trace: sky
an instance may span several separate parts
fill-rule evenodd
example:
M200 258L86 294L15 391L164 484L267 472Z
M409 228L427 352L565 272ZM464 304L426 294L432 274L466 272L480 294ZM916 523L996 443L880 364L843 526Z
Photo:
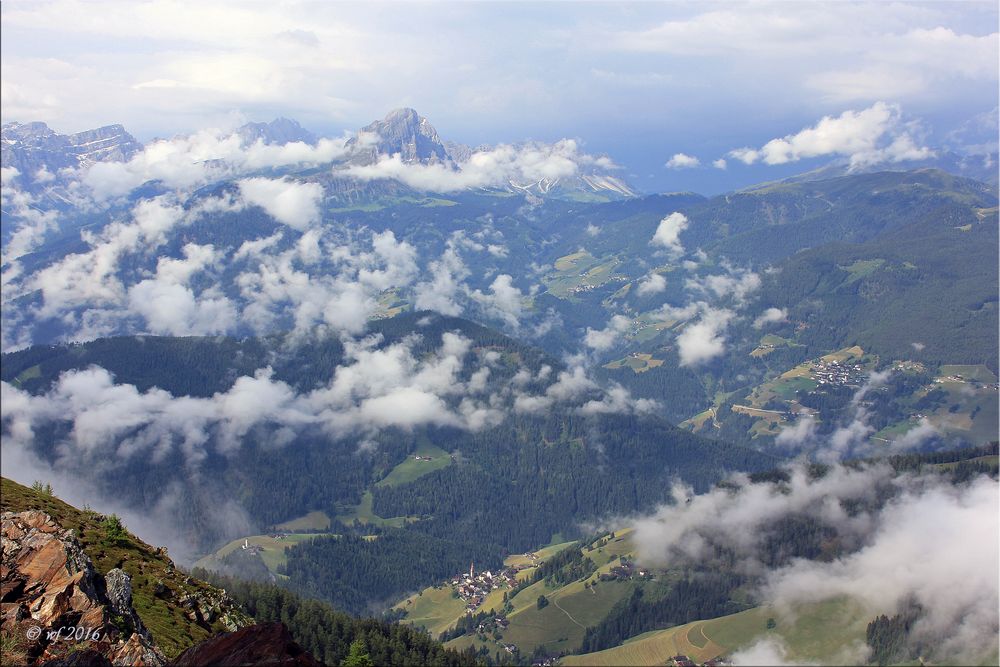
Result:
M854 159L857 142L816 148L826 140L823 118L844 120L833 132L876 127L872 146L884 148L903 136L913 149L997 149L998 11L997 2L676 2L608 3L555 2L345 3L286 0L273 2L6 0L2 3L2 121L43 120L62 133L120 122L140 140L287 116L322 135L339 136L404 105L414 107L446 138L470 144L577 139L589 154L608 154L621 168L620 175L640 190L718 192L806 171L837 157ZM760 149L781 138L784 159Z

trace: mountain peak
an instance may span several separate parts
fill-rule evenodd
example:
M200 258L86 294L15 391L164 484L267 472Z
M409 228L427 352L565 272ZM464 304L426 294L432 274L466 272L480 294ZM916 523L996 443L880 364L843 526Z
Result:
M303 127L295 120L283 117L279 117L268 123L260 122L251 122L239 127L236 131L244 145L251 145L260 140L267 144L277 144L282 145L295 142L303 142L307 144L315 144L317 137Z
M391 111L381 120L375 121L364 127L361 132L378 135L379 139L364 155L364 159L375 161L380 154L400 154L403 161L407 163L451 163L453 162L436 130L427 119L411 108L399 108Z

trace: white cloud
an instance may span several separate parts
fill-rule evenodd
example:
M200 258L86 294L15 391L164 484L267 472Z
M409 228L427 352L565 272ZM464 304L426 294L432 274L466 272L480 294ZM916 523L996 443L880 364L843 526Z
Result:
M523 292L513 285L513 278L507 274L500 274L495 278L490 287L491 294L484 294L477 289L472 295L473 298L486 306L489 313L502 319L510 326L516 329L519 325L522 309Z
M236 308L230 300L214 290L209 290L196 297L192 289L181 284L169 281L143 280L128 289L128 305L131 311L145 318L150 333L180 336L216 334L230 331L237 324Z
M770 307L754 319L753 327L759 329L768 324L783 322L787 321L787 309L772 307Z
M794 448L802 447L812 442L816 436L817 426L816 419L810 414L806 414L799 417L794 424L788 426L784 426L775 438L775 443L780 446L784 446Z
M323 187L317 183L303 183L294 181L289 178L271 179L259 177L240 180L238 184L242 198L249 204L262 207L267 213L280 222L300 231L304 231L320 220L319 205L323 197Z
M761 282L759 275L749 270L736 268L724 262L722 266L728 273L723 274L714 274L702 277L689 278L685 282L686 289L715 297L719 299L732 299L738 304L743 304L748 295L760 288Z
M852 167L883 162L897 162L921 159L933 156L932 150L917 145L907 124L903 122L899 106L879 101L868 108L860 111L845 110L839 117L825 116L815 126L803 129L798 133L769 141L760 149L742 148L731 151L728 155L747 164L762 161L769 165L783 164L820 156L840 156L849 158Z
M665 247L671 254L679 256L683 254L684 250L679 238L680 234L687 228L689 223L688 218L683 214L676 211L661 219L649 245Z
M614 315L604 330L595 330L589 327L587 328L584 340L585 345L597 351L604 351L610 349L628 330L631 324L630 318L622 315Z
M676 484L672 490L673 502L634 522L639 561L651 564L697 562L709 568L721 548L728 566L756 578L759 598L779 616L791 617L801 605L846 597L868 618L899 613L915 601L923 611L909 633L927 659L973 665L996 652L1000 611L997 606L1000 517L1000 486L984 474L965 484L953 484L939 473L901 474L884 464L849 466L834 465L818 478L802 463L787 468L787 481L753 483L743 474L731 478L732 485L697 495L688 487ZM838 552L829 558L776 560L766 546L776 524L787 518L797 518L835 532ZM780 645L755 645L733 656L744 664L803 663ZM837 664L854 663L866 656L826 656L820 662ZM933 526L934 548L927 548L929 526Z
M695 323L687 324L677 338L677 343L681 366L692 366L699 365L723 354L726 348L724 332L735 315L732 310L704 307L700 319Z
M542 181L553 182L576 175L582 167L595 166L605 168L609 166L606 159L592 156L581 152L576 140L563 139L552 144L530 143L520 146L500 145L494 148L477 151L455 167L443 164L405 163L399 155L384 155L373 165L355 165L334 171L365 181L391 178L421 191L450 192L468 189L502 186L510 182L521 187Z
M676 153L666 162L665 167L673 169L681 169L698 167L700 164L700 160L696 157L681 153Z
M713 167L720 170L725 170L727 167L727 162L724 158L720 158L713 161L712 164Z
M657 294L663 292L667 286L666 278L661 274L655 272L651 272L638 284L637 293L640 296L647 296Z
M441 258L430 263L431 280L419 283L414 287L415 307L419 310L433 310L445 315L458 316L462 311L462 307L457 300L459 294L461 281L468 275L468 271L457 250L458 239L453 236Z

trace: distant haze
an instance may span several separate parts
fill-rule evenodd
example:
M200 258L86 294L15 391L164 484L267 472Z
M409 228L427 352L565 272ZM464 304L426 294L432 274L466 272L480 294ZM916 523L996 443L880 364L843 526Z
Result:
M852 158L851 138L826 135L823 120L864 113L882 102L890 118L850 126L850 132L882 128L885 146L905 134L899 150L929 148L969 152L997 150L998 15L996 2L926 3L615 3L454 3L426 4L291 2L276 4L209 2L102 2L9 0L2 5L2 113L4 122L42 120L63 134L119 122L141 140L288 116L319 135L336 136L364 125L396 107L413 106L433 122L443 138L470 144L579 139L588 154L608 154L623 167L622 176L640 190L718 192L815 168L833 157ZM742 163L740 149L762 150L773 140L791 140L805 130L820 140L789 161Z

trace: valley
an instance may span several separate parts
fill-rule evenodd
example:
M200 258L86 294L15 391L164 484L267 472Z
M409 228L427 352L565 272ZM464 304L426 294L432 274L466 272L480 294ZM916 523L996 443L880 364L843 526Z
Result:
M796 133L734 137L738 123L697 149L733 144L710 159L681 144L653 160L669 179L604 153L616 145L552 130L547 107L524 103L535 139L507 139L479 118L516 87L540 86L517 70L483 88L475 65L450 62L466 83L434 111L451 122L445 136L403 96L362 120L347 90L324 96L324 137L285 117L257 123L235 108L220 125L141 142L122 123L64 135L58 122L3 122L1 373L4 531L4 649L29 666L62 656L50 639L28 644L6 622L57 624L77 617L52 615L26 583L36 569L6 547L31 531L54 535L80 561L63 569L88 589L72 603L105 610L115 642L69 650L149 650L155 666L257 634L306 665L524 665L995 664L1000 346L996 146L971 142L973 121L937 134L890 100L823 112ZM353 53L365 31L303 31L278 19L245 39L325 68L319 54L333 40ZM688 57L711 61L669 22L624 40L644 54L662 32ZM588 71L627 90L672 84L674 76L618 75L616 57ZM203 90L173 73L129 89ZM361 79L385 63L325 55ZM111 599L119 569L131 579L131 607ZM906 39L948 42L959 33L938 29L906 32ZM409 77L447 41L398 66ZM661 122L680 123L687 112L672 99ZM725 183L690 193L684 183ZM832 70L809 85L847 75Z

